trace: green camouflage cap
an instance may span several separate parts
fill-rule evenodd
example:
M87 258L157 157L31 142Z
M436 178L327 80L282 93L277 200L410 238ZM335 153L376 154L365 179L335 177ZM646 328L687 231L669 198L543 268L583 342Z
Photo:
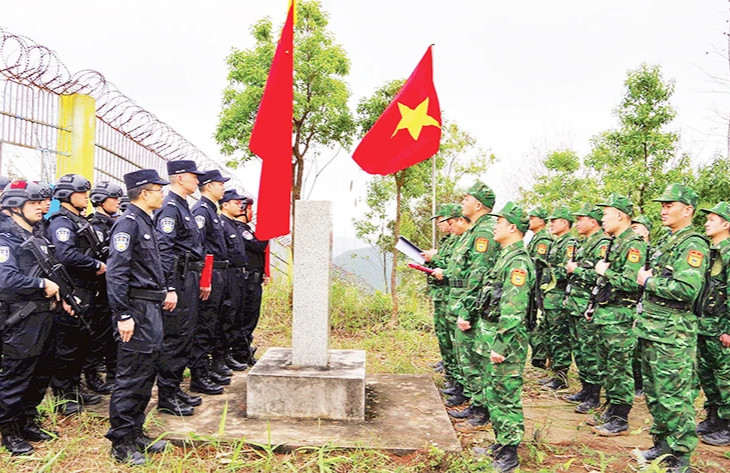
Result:
M578 211L572 214L577 217L582 216L586 216L594 219L600 222L602 218L603 214L602 209L595 205L588 203L584 203Z
M706 208L702 208L701 211L709 213L713 213L721 217L730 223L730 203L721 201L717 203L714 207L708 209Z
M529 211L528 216L534 216L543 220L547 220L549 215L549 213L547 210L540 206L536 206L536 207Z
M698 194L692 189L680 183L674 183L667 186L662 195L658 198L652 200L656 202L679 202L686 205L690 205L696 208L698 201Z
M511 201L506 203L504 207L498 212L493 212L488 215L499 217L504 217L509 222L515 225L523 234L529 229L529 219L527 213L518 205Z
M575 223L575 218L572 212L566 207L557 207L552 213L552 214L548 216L548 220L554 220L559 218L563 218L567 220L572 223Z
M449 215L453 212L453 206L457 204L446 203L444 204L440 204L438 207L436 212L434 216L429 219L432 220L441 217L445 217Z
M495 195L491 188L487 185L482 182L477 180L467 191L466 194L471 195L474 197L487 207L493 208L495 201Z
M645 226L650 233L652 229L652 225L651 222L648 217L647 217L643 215L640 215L632 219L632 223L637 223L642 225Z
M633 204L629 198L623 195L615 193L611 193L609 197L606 202L598 203L597 206L602 207L612 207L617 209L631 217L633 216Z
M463 217L462 208L460 204L448 204L448 213L443 215L444 218L440 222L453 218Z

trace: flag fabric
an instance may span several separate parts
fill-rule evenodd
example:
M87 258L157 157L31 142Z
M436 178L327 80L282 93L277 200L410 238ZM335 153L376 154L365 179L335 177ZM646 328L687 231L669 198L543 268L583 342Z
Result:
M290 2L286 21L274 56L249 143L249 149L262 159L262 166L258 198L256 236L262 240L270 239L290 233L290 221L292 178L293 75L293 33L295 4Z
M432 47L429 47L419 64L401 89L355 150L353 158L363 170L371 174L385 175L394 173L427 159L438 152L441 135L441 116L439 103L433 82Z

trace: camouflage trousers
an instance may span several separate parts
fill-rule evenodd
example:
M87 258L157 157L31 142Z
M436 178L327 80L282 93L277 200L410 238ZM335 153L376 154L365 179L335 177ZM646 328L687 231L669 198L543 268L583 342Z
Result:
M634 379L635 389L643 389L643 379L641 371L641 346L637 341L634 352L632 362L632 367L633 375Z
M717 406L719 418L730 420L730 348L725 348L716 336L710 336L698 335L698 375L700 384L706 396L704 407Z
M598 359L598 326L587 320L582 313L578 315L574 314L570 314L569 324L571 339L572 352L581 382L585 384L601 384L602 382Z
M519 332L515 337L515 346L511 346L504 362L497 364L488 360L485 381L485 391L491 420L497 443L504 445L518 445L522 440L524 433L524 418L521 400L524 367L527 357L528 337L523 327L519 327ZM496 322L493 328L496 334Z
M545 319L544 314L540 313L539 316L538 324L529 335L529 343L532 351L531 360L545 360L548 358L547 339L547 332L545 328Z
M692 395L694 380L693 371L695 363L695 355L696 345L680 346L647 340L640 337L642 360L642 370L647 406L653 418L653 424L649 432L657 439L666 440L672 450L684 453L690 453L697 447L698 439L695 429L695 415Z
M571 316L566 309L562 308L550 309L546 308L544 320L548 354L551 370L556 371L567 371L570 367L572 362L571 349L570 320Z
M478 330L478 325L474 324L469 330L463 331L454 324L454 346L461 379L459 381L462 385L464 389L464 395L472 399L472 404L479 406L486 406L486 401L483 389L483 378L485 375L484 365L485 361L484 357L476 351L480 334Z
M452 338L452 329L455 324L451 326L448 319L447 302L439 300L434 300L434 330L438 343L440 352L444 365L445 373L453 377L453 373L458 369L455 361Z
M607 401L611 404L620 404L633 405L635 388L632 365L637 339L632 321L622 323L602 325L597 325L599 371L604 375L601 384L604 388Z

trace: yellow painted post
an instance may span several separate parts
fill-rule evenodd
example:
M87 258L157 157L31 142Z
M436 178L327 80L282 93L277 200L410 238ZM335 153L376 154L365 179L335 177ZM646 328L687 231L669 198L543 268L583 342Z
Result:
M82 94L60 95L59 110L59 123L60 127L71 131L58 130L58 146L59 152L67 154L57 154L56 179L65 174L74 173L83 176L93 182L94 169L96 110L94 97Z

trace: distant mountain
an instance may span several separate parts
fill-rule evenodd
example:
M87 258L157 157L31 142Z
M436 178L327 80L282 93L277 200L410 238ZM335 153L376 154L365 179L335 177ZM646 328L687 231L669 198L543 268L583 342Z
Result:
M365 247L346 251L333 258L333 265L335 265L335 270L341 274L349 274L365 282L373 288L382 291L386 291L386 281L384 276L383 263L383 255L371 247ZM385 273L389 285L392 263L390 255L386 255Z

